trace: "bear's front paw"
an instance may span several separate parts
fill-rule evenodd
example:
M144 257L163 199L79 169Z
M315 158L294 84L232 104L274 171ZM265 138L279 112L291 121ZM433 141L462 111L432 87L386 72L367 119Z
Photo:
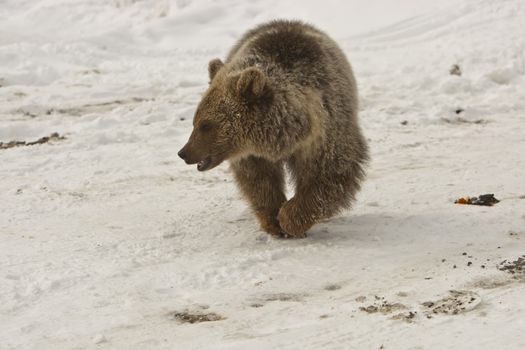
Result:
M312 227L314 223L310 220L305 219L304 210L293 198L284 204L281 208L278 215L278 219L280 227L285 231L287 235L296 238L302 238L306 237L306 231Z
M285 236L286 234L280 226L277 220L275 218L274 220L268 219L260 219L260 221L261 229L271 235L280 238Z

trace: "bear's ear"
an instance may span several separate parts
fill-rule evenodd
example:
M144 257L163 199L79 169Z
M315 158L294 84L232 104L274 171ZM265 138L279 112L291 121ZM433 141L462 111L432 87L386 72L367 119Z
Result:
M267 88L267 79L262 71L256 68L252 67L246 69L241 73L236 85L237 93L241 99L249 99L258 98L262 96L265 92Z
M224 64L219 58L214 58L216 59L211 60L208 65L208 70L210 81L214 78L216 74L219 70Z

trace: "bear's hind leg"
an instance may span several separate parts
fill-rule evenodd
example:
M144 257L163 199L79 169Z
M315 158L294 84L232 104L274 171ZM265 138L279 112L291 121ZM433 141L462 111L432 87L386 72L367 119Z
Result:
M262 229L266 232L276 236L282 236L285 234L279 225L277 217L282 204L287 201L284 193L285 183L283 166L279 163L273 163L267 160L254 156L250 156L239 160L231 164L235 177L237 183L242 193L248 200L260 223Z

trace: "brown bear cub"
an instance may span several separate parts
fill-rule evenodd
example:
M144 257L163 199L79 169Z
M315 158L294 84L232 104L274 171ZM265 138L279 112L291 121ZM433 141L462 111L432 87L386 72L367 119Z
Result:
M356 83L350 66L344 54L337 44L324 33L309 25L296 21L278 20L261 25L247 32L232 48L224 63L218 58L208 63L210 84L195 113L192 133L187 143L178 154L189 164L196 164L199 171L208 170L229 159L238 186L250 204L264 231L280 237L304 237L308 229L321 220L328 218L350 205L364 178L364 166L368 158L367 144L358 124L358 100ZM295 189L294 196L288 200L285 195L285 166L289 173Z

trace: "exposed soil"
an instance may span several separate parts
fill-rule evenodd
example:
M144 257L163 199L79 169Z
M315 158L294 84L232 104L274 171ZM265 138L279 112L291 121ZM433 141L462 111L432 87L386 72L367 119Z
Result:
M488 122L487 120L481 119L471 120L460 117L454 118L448 118L444 117L440 119L447 124L454 124L458 125L465 124L487 124ZM456 109L456 114L459 114L463 112L463 109L462 111L458 113Z
M417 313L416 311L410 311L406 312L403 312L392 316L392 319L396 320L400 320L408 323L412 323Z
M226 318L213 312L207 313L202 313L198 312L192 313L185 311L183 312L177 312L173 313L172 317L176 320L182 323L189 323L191 324L204 322L208 322L224 320Z
M34 145L47 143L51 141L57 141L66 139L65 137L60 135L57 133L53 133L49 136L46 136L39 139L35 141L30 142L22 141L10 141L6 143L0 142L0 149L5 149L24 146L30 146Z
M341 289L341 286L336 284L332 284L325 286L325 288L324 289L328 291L333 291Z
M433 314L441 314L454 315L469 311L473 309L480 304L481 298L476 293L469 291L462 291L450 290L448 296L437 301L428 301L421 304L426 308L427 317Z
M403 321L408 323L412 323L417 314L417 311L401 311L403 310L407 310L407 306L403 304L399 303L392 303L387 301L382 297L375 296L375 302L371 305L360 307L359 310L363 311L370 314L379 313L385 315L389 315L393 313L398 312L389 318L394 320L398 320ZM364 302L366 299L366 297L362 296L355 299L359 302Z
M290 293L277 293L273 294L268 294L264 296L264 300L269 302L274 301L281 301L285 302L290 301L296 301L294 302L300 301L303 299L301 295L294 294Z
M388 314L398 310L401 310L406 309L406 306L400 303L391 303L385 300L381 300L381 301L375 303L367 306L360 307L359 310L369 313L375 313L379 312L383 314Z
M17 112L25 116L33 118L39 117L43 115L61 114L71 116L80 116L91 113L98 113L107 112L121 106L132 106L142 102L153 101L155 98L132 97L127 99L120 99L96 103L90 103L74 107L58 108L46 108L40 113L33 111L22 109L18 109Z
M516 276L520 275L521 276L525 276L525 255L523 255L516 260L514 261L510 261L504 260L499 264L497 268L501 271L504 271L511 274Z
M453 64L450 69L449 72L451 75L455 75L460 76L462 75L462 71L459 65L457 64Z
M81 116L85 114L104 111L110 111L120 106L133 104L140 103L154 100L150 98L133 97L129 99L119 99L111 101L97 103L87 104L79 107L75 107L54 109L49 110L48 114L56 113L65 114L73 116Z

